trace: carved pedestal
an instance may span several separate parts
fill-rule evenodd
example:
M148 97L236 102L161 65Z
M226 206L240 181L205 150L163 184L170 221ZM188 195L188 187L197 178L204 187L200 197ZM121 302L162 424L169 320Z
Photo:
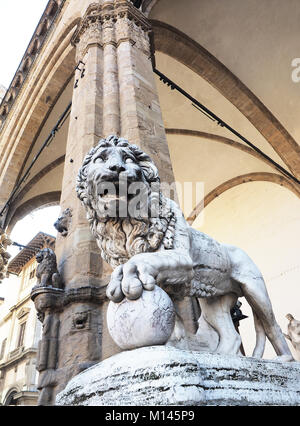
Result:
M63 392L57 395L56 405L113 406L180 406L208 406L221 405L226 406L285 405L289 406L300 405L300 363L286 363L235 356L221 355L180 350L166 346L154 346L124 352L114 356L98 364L72 379Z

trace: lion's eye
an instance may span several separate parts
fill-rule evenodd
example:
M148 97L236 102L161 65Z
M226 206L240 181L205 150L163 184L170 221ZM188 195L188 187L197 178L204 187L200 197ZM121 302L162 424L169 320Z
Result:
M103 163L104 161L105 160L101 157L97 157L94 161L94 163Z
M127 163L133 163L133 159L132 159L129 157L127 157L125 161L125 163L129 164Z

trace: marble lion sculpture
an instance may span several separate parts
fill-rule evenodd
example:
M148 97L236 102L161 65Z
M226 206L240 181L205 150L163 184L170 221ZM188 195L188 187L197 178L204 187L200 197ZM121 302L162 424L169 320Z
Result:
M76 194L85 207L92 232L101 251L101 256L112 266L113 270L107 290L107 297L114 302L120 302L125 298L134 300L139 298L144 290L152 291L157 283L172 297L182 294L199 298L201 316L209 327L217 331L219 338L215 353L240 354L241 339L234 327L230 313L238 298L244 296L253 310L256 334L256 345L252 356L262 358L267 335L277 354L276 360L292 362L293 358L280 328L276 321L263 278L257 267L244 251L236 247L219 243L209 236L190 227L185 220L177 204L163 196L159 189L159 177L157 168L149 156L136 146L121 138L110 136L99 141L98 145L91 149L85 158L77 176ZM126 183L128 189L132 183L142 183L148 203L148 215L128 211L127 216L119 214L124 206L134 202L134 195L128 191L125 195L122 186ZM115 193L107 190L107 183L114 183ZM153 205L158 207L155 215L152 210Z

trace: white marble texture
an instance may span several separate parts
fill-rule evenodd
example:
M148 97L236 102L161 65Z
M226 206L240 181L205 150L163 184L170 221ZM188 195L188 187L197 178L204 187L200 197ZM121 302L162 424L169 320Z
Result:
M114 269L106 294L111 301L118 303L124 299L137 300L145 294L148 298L156 283L162 287L173 299L188 296L198 297L205 326L205 335L209 338L216 331L218 335L218 343L214 351L220 354L240 354L241 339L232 321L231 312L239 297L244 297L252 308L257 339L253 354L257 358L262 358L267 337L273 346L279 361L293 361L293 357L282 332L276 321L271 303L262 274L254 263L245 252L237 247L220 243L209 236L189 226L177 204L173 201L164 197L160 191L158 169L148 155L139 148L122 138L112 135L105 139L101 139L97 146L93 147L86 156L78 173L76 191L86 210L92 233L95 237L103 258ZM144 314L139 320L133 316L133 325L136 331L131 334L126 324L123 328L126 334L123 338L116 329L114 322L110 324L113 334L123 348L128 338L133 342L138 331L142 337L149 334L149 330L145 330ZM132 198L133 194L127 185L127 193L123 194L124 179L132 184L143 183L143 201ZM153 213L153 205L160 207L152 214L143 214L137 209L131 209L132 201L134 206L143 205L148 213ZM109 183L119 191L109 194L102 189ZM128 207L126 217L119 213L124 212L123 207ZM215 342L207 342L208 347ZM214 331L207 333L209 327ZM123 321L117 321L120 326Z
M140 298L136 300L123 299L123 301L119 303L110 302L107 311L107 319L108 329L112 338L121 349L131 349L145 346L162 345L166 343L170 337L173 331L175 322L175 312L173 304L166 292L156 285L154 290L150 291L145 290Z
M149 406L178 405L194 406L201 405L223 405L227 406L252 405L279 405L300 406L300 363L281 363L273 361L229 355L202 353L176 349L168 346L153 346L123 352L113 356L88 369L71 379L65 389L57 395L56 405L112 406Z

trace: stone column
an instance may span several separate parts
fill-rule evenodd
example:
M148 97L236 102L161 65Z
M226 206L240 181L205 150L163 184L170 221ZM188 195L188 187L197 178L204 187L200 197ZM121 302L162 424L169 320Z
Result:
M114 0L115 9L114 14L115 20L120 96L121 135L139 146L148 153L159 169L161 181L171 183L174 179L160 106L152 68L149 34L151 30L150 24L141 11L137 9L128 0Z
M104 127L103 132L105 137L114 134L120 136L121 129L120 128L120 104L119 87L118 74L117 51L117 47L115 35L115 20L113 19L114 13L114 4L110 0L109 2L105 1L101 13L103 36L104 67L103 80L103 121Z
M150 57L149 24L144 15L127 0L118 0L112 1L102 0L102 2L91 3L75 32L72 41L76 49L76 68L62 188L61 205L62 210L70 209L72 215L66 235L58 235L56 245L56 253L58 260L58 268L65 285L62 307L59 316L60 325L59 330L55 393L60 392L74 375L93 364L119 351L107 332L105 289L111 270L102 260L95 241L91 234L84 210L75 193L76 177L85 155L101 138L113 134L119 135L138 145L151 156L158 167L163 182L173 182L173 175Z
M104 300L105 291L104 287L108 278L108 268L102 261L98 247L90 231L85 212L78 199L75 190L77 173L87 152L94 146L103 135L103 71L104 61L103 57L102 26L97 7L99 5L93 3L86 12L79 25L72 41L76 50L76 67L68 136L66 151L64 174L62 186L61 205L62 210L69 208L72 214L68 226L67 235L58 235L56 245L56 253L58 261L58 268L65 285L64 292L63 308L59 316L60 323L58 351L57 372L58 378L55 392L60 391L73 376L94 363L99 362L102 358L102 339L103 319L102 304Z

